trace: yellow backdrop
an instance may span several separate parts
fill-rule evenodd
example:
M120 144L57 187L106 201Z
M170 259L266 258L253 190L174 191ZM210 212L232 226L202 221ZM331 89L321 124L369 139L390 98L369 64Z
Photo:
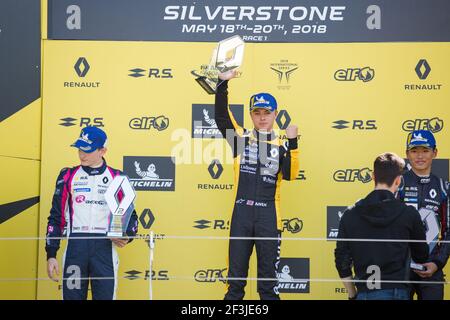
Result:
M163 166L170 168L169 157L175 157L175 191L137 190L136 208L141 218L139 233L144 237L151 229L162 238L156 241L153 286L155 299L222 299L226 286L216 277L226 275L227 239L180 239L175 236L199 236L226 237L233 204L233 175L228 150L221 140L192 138L192 120L203 121L197 115L214 102L214 97L206 94L196 83L190 72L208 61L215 44L203 43L97 42L44 40L43 82L41 196L39 234L44 237L56 176L62 167L77 165L77 151L69 146L76 138L82 126L88 123L103 126L109 137L107 160L110 166L123 169L125 157L138 157L146 168L156 157L163 157L156 169L165 172ZM283 233L284 238L326 238L329 234L327 208L349 206L372 190L372 182L362 182L366 171L379 153L390 151L403 155L408 125L418 119L416 126L439 123L444 125L440 130L434 127L439 147L439 158L448 159L450 155L448 145L449 133L445 125L450 120L448 80L450 45L437 43L307 44L247 44L241 78L230 82L230 104L243 105L244 125L251 127L247 103L250 95L259 92L271 92L277 99L281 110L286 110L290 122L300 127L300 180L282 184L282 216L291 225ZM290 265L292 277L310 277L309 289L297 294L294 283L280 296L284 299L346 299L339 279L334 267L334 242L322 240L283 241L281 251L282 263ZM120 250L119 299L148 299L148 244L141 239ZM58 299L61 294L56 283L39 281L37 299ZM158 121L144 129L130 128L130 120L137 118L157 118L161 115L165 125ZM415 69L420 59L426 59L432 70L426 79L420 80ZM44 241L39 244L38 278L46 278ZM219 159L224 171L217 179L213 179L208 169L214 159ZM258 298L255 281L249 281L246 298ZM432 90L406 90L404 85L425 85ZM253 256L249 277L256 277L256 264ZM281 127L286 124L286 113L279 119ZM339 69L338 76L350 81L337 81L334 76ZM356 181L336 181L346 176ZM155 219L149 227L150 211ZM339 124L348 128L336 129ZM125 173L134 174L125 168Z

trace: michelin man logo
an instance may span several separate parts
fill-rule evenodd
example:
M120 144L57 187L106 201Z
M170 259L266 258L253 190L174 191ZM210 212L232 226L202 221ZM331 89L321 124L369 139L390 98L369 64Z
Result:
M209 115L209 114L208 110L204 109L203 108L204 120L205 122L209 124L212 128L217 128L217 125L215 120L210 118Z
M284 265L281 271L282 272L277 274L277 275L279 282L294 282L295 280L290 274L290 268L288 265Z
M171 157L162 157L158 156L150 157L138 156L140 157L132 156L124 156L124 174L130 177L131 185L138 191L175 191L175 158Z
M157 174L156 173L156 166L152 163L148 166L147 171L142 171L140 168L140 163L136 161L134 162L136 170L136 174L140 176L143 180L150 180L159 179L159 175Z

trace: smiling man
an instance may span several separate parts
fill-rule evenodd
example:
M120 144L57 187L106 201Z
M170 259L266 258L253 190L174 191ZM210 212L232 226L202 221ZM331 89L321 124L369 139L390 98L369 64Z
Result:
M105 193L115 176L122 175L120 171L107 166L104 156L106 152L107 135L104 131L96 127L86 127L72 146L78 149L80 165L70 168L62 169L57 179L50 215L48 219L46 248L47 256L47 269L48 275L53 281L58 281L59 267L56 255L60 245L60 237L68 237L67 249L64 255L62 272L63 278L63 300L86 300L90 280L93 299L108 300L114 299L117 287L118 257L115 247L122 247L129 243L128 239L115 238L105 239L109 224L110 211L105 200ZM127 236L134 236L137 232L137 216L134 210L128 225Z
M419 210L427 230L427 241L434 240L430 244L430 260L423 264L424 270L411 269L411 281L420 282L412 284L412 291L411 298L416 293L419 300L442 300L444 296L444 280L443 269L448 260L450 247L448 243L436 242L440 240L449 240L450 236L449 188L448 182L444 182L442 178L437 177L431 173L433 159L437 157L436 139L429 130L415 130L407 136L406 154L411 166L410 170L403 174L403 181L398 193L398 198L406 204L414 207Z

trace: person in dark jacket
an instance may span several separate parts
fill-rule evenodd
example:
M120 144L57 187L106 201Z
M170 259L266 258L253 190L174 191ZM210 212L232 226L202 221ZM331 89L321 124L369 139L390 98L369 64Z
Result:
M404 160L392 153L384 153L377 157L374 163L373 177L375 182L375 189L364 199L359 201L345 212L340 222L335 257L336 268L348 291L349 299L368 300L405 300L409 299L409 274L411 259L418 263L424 263L428 257L428 246L425 239L425 229L418 211L395 198L395 194L401 182L401 175L405 165ZM353 273L353 267L356 278L352 279Z

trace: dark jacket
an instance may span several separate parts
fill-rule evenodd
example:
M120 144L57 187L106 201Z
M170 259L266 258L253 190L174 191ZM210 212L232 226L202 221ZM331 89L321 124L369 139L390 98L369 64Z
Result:
M447 222L450 220L449 191L449 184L444 182L442 179L432 174L427 177L420 177L415 174L413 170L409 170L403 175L402 184L399 188L397 197L406 204L414 207L419 210L423 208L434 212L439 229L435 237L446 241L450 241L450 223ZM443 269L447 262L450 252L450 247L449 243L439 242L433 249L430 254L429 261L434 262L439 269ZM436 231L429 227L426 232L432 233ZM434 236L429 236L429 238L434 238Z
M355 280L367 280L371 282L374 274L372 266L379 266L381 274L381 281L409 281L410 268L409 266L411 258L416 262L421 263L426 262L428 255L428 245L424 242L375 242L353 241L339 241L339 239L389 239L412 240L425 240L425 229L418 212L412 207L406 205L399 200L395 198L394 194L387 190L374 190L367 197L345 212L340 222L337 245L335 251L335 259L336 267L341 278L352 276L352 265L355 270ZM381 289L394 288L405 288L408 284L381 282ZM359 291L366 291L370 289L365 282L355 282Z

